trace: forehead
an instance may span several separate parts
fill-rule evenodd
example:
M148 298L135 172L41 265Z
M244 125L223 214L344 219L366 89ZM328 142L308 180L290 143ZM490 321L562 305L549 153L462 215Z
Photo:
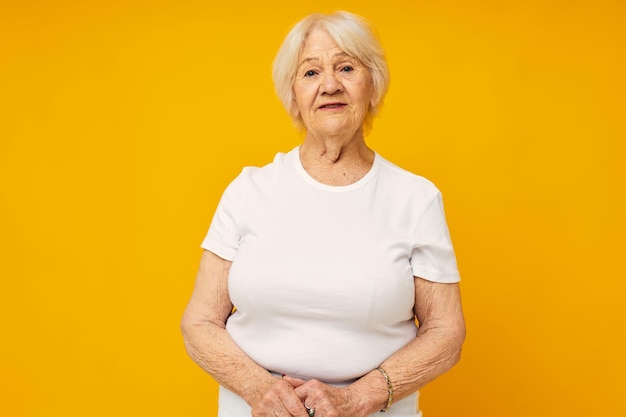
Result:
M328 55L332 56L340 54L347 55L339 46L331 36L326 31L319 29L314 29L305 38L299 59L301 61L313 58L319 58L324 55Z

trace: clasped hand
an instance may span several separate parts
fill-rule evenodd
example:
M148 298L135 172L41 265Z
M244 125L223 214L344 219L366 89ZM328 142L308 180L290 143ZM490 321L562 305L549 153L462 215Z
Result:
M315 410L315 417L347 417L356 416L354 405L350 402L351 392L350 387L337 387L326 384L314 379L307 381L285 375L281 378L276 380L259 398L252 406L252 417L310 417L307 408Z

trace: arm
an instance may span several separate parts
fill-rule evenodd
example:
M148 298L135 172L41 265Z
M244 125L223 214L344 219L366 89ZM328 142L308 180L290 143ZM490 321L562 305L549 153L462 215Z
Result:
M417 337L383 362L381 366L387 373L392 383L394 402L406 397L454 366L460 358L461 349L465 336L465 327L461 304L459 285L436 283L415 277L415 314L420 324ZM299 386L296 391L309 407L314 406L324 417L341 416L366 416L386 408L388 395L386 380L378 370L373 370L344 389L329 387L317 381L310 381ZM299 381L289 381L297 385Z
M394 398L402 399L449 370L459 361L461 354L461 348L465 338L465 324L462 309L459 285L438 283L429 281L416 277L415 281L416 295L415 314L420 324L417 337L381 365L388 373L394 388Z
M182 318L181 327L187 351L193 360L219 383L240 396L253 407L253 416L273 416L272 411L289 411L289 415L306 417L307 414L300 400L295 394L292 386L279 378L276 378L246 355L235 343L225 330L225 324L233 308L228 291L228 278L231 262L223 259L209 251L204 251L202 258L193 293Z

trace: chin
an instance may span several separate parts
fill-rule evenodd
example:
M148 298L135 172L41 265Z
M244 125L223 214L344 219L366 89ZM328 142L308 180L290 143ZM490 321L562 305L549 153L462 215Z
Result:
M324 135L330 135L334 136L339 135L353 134L357 131L359 127L352 124L341 121L325 123L317 128L316 130L319 134Z

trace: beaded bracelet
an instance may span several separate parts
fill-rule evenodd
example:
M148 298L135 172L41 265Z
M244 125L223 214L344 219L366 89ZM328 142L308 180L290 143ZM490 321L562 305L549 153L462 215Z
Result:
M386 407L383 409L379 411L383 413L384 413L388 411L391 406L393 399L393 388L389 377L385 370L381 367L378 367L377 370L382 374L385 379L387 385L388 393L388 399Z

